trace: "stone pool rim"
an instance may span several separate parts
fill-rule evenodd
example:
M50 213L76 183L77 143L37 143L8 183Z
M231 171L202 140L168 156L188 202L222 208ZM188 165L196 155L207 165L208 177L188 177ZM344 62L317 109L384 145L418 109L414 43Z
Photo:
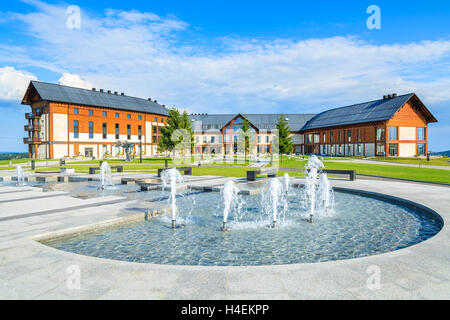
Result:
M47 245L43 242L52 240L61 239L80 234L94 232L100 232L108 228L115 227L132 223L138 223L152 218L157 215L166 214L170 214L170 208L166 207L148 212L136 214L121 218L115 218L77 227L58 230L47 233L30 236L28 238L32 240L37 244L64 254L95 259L117 263L121 263L139 265L145 265L164 268L187 269L195 270L200 269L204 270L209 268L213 270L222 270L231 268L235 269L244 268L267 268L271 269L276 268L286 268L305 265L311 265L337 263L347 263L354 261L378 257L388 256L402 253L428 243L440 235L446 226L445 219L436 211L418 202L395 196L389 194L353 188L333 186L333 191L368 197L398 205L401 205L413 210L420 210L433 216L440 222L440 228L437 233L425 240L406 247L378 254L346 259L340 259L315 262L309 262L286 264L244 265L210 266L212 265L185 265L165 264L146 262L136 262L85 255L57 249ZM295 183L297 188L304 183ZM206 193L211 191L203 191ZM214 190L211 192L218 192Z

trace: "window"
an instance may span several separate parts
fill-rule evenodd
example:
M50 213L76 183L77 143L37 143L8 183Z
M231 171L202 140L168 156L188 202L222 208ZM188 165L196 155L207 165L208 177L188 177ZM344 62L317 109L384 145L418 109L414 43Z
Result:
M376 139L377 141L381 141L385 140L385 128L376 128Z
M338 141L341 142L342 136L342 135L341 131L338 131Z
M343 146L341 145L339 145L339 154L343 154Z
M313 135L314 143L320 143L320 135L321 134L317 133Z
M424 156L425 154L425 144L417 144L417 154L420 156Z
M103 123L102 126L102 135L103 139L107 139L107 123Z
M261 136L258 136L257 138L257 142L260 143L261 143Z
M198 145L199 141L199 136L196 136L195 139L195 141Z
M425 129L427 128L417 128L417 140L426 140L425 137Z
M376 154L380 156L384 156L385 154L385 145L383 144L377 144L376 150Z
M156 116L154 119L154 122L158 122L158 118Z
M207 136L203 136L203 143L207 143Z
M158 127L154 126L152 128L153 133L156 134L157 132L157 128Z
M142 140L142 126L140 125L138 125L138 139L141 140Z
M389 140L398 140L398 127L389 127Z
M152 136L152 143L155 144L157 143L157 137L156 136Z
M362 146L363 145L359 144L357 146L357 155L361 155L362 153Z
M219 136L218 139L218 143L222 143L222 136Z
M392 143L394 144L389 144L389 155L390 157L394 157L398 156L398 144L396 143Z
M74 120L73 123L74 138L79 138L79 124L78 120Z
M120 146L116 145L115 148L115 154L118 155L120 154Z
M351 142L351 130L347 130L347 141L350 142Z
M211 136L211 143L215 143L215 136Z
M93 116L93 110L88 110L88 114L89 116Z
M73 110L73 114L79 114L79 109L78 108L74 108Z
M115 118L119 118L119 113L115 113Z
M94 126L93 128L93 122L91 121L89 121L89 139L93 139L94 135L93 137Z
M102 148L103 150L102 151L104 156L108 151L107 148L107 145L103 145Z
M161 119L161 123L164 123L164 119L162 117Z
M326 134L327 133L323 132L322 141L323 142L325 143L326 141Z
M103 117L107 117L107 112L105 111L102 112Z
M357 141L361 141L361 135L360 128L357 128Z
M131 125L128 124L127 127L127 139L130 140L131 138Z
M333 132L330 132L330 142L333 142L333 138L334 134Z
M127 119L131 119L131 114L127 114Z
M116 123L115 126L115 139L120 139L119 124Z
M266 136L266 143L269 143L269 136Z
M142 116L140 115L138 115L138 120L142 120Z

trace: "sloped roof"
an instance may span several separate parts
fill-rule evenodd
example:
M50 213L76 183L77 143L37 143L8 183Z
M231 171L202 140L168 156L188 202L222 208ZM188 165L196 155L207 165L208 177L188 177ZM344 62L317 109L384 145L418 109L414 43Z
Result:
M303 130L345 125L370 122L381 121L391 119L398 110L409 100L416 94L411 93L391 98L383 99L347 106L333 109L325 111L317 115L308 122L302 129Z
M156 102L145 99L111 93L89 90L38 81L31 81L24 98L22 104L30 103L26 99L30 90L34 88L42 100L91 106L106 107L117 109L134 111L164 115L168 115L168 110Z
M193 114L189 116L191 120L201 121L203 131L210 129L221 129L232 120L240 114L215 114L211 115L207 114ZM250 123L260 130L268 129L266 130L275 129L280 114L244 114L244 115ZM286 118L291 131L296 132L300 130L306 123L309 120L315 116L315 114L283 114Z

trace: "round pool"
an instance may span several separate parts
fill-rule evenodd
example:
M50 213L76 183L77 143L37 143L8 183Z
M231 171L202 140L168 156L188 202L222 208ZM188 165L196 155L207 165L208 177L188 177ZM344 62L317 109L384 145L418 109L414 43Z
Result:
M380 196L344 191L335 191L335 201L333 209L326 213L315 216L312 224L308 222L309 211L301 200L301 189L292 189L281 211L276 228L270 228L271 217L263 213L261 205L261 196L242 196L240 216L230 213L227 232L220 231L222 223L223 199L220 193L187 194L176 199L180 211L177 221L179 228L171 230L171 216L162 216L130 225L125 225L92 233L51 240L44 243L55 248L83 255L134 262L177 265L230 266L249 266L306 263L348 259L379 254L404 248L421 242L437 234L443 226L439 216L427 210L397 201L392 201Z

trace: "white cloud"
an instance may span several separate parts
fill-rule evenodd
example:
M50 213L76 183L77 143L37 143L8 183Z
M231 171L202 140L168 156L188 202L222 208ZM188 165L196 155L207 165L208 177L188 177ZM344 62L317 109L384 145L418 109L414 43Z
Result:
M85 89L90 89L94 86L88 81L84 80L78 75L76 74L64 73L61 77L58 82L60 85L64 85L74 87Z
M30 73L25 71L17 70L13 67L7 66L0 69L0 100L20 100L22 99L30 80L37 80L37 77Z

